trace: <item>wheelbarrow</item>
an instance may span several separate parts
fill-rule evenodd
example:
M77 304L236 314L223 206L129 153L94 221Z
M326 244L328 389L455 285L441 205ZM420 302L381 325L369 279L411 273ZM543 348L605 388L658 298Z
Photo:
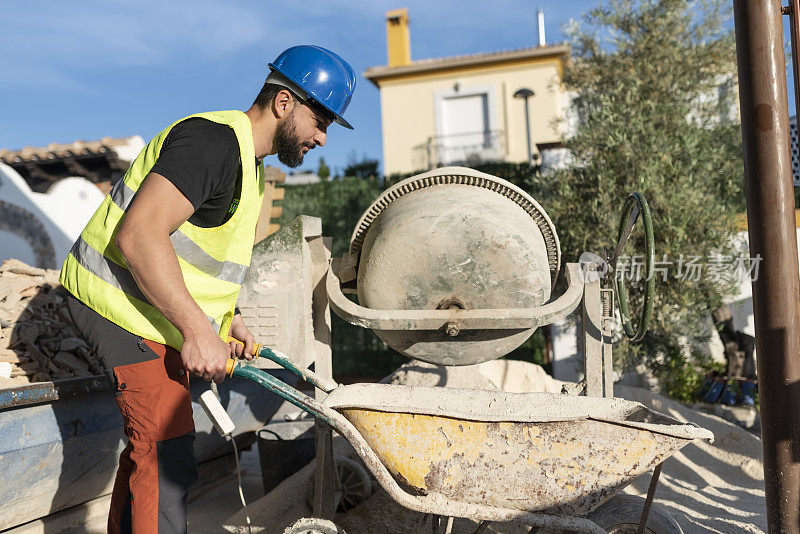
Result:
M531 527L602 533L624 522L635 529L640 517L605 518L603 505L623 487L695 439L713 440L709 431L652 411L641 404L617 398L597 398L545 393L527 393L378 384L341 385L297 366L287 357L266 347L257 347L256 354L279 364L330 395L321 403L259 369L231 359L227 374L251 380L324 422L346 438L386 492L399 504L411 510L448 518L458 517L481 521L477 533L487 528L490 522L511 522ZM647 532L662 534L683 532L665 512L653 508ZM302 532L327 532L324 520L317 527L305 522ZM618 515L619 502L611 510Z

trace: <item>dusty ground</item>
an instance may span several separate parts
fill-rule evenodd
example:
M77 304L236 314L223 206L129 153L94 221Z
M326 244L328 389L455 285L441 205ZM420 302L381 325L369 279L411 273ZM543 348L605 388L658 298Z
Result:
M617 387L614 395L639 402L678 419L693 422L712 431L716 437L713 444L698 442L689 445L665 461L655 500L668 509L687 534L696 532L723 533L759 533L767 531L762 459L761 440L751 433L716 416L695 411L680 404L642 389ZM646 493L650 477L642 477L628 488L628 493Z

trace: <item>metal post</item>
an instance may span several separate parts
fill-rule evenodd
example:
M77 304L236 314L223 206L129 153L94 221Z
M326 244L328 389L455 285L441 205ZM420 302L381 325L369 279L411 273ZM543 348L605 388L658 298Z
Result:
M328 237L306 238L306 246L303 253L311 259L312 270L309 282L312 295L312 318L314 333L312 345L314 357L314 371L320 375L332 381L331 325L330 311L324 286L327 269L331 256L332 240ZM332 428L316 418L315 422L316 462L314 485L315 489L313 507L314 516L333 520L336 506L335 493L338 488L338 477L334 458ZM315 389L315 399L322 402L327 395L323 390Z
M607 288L601 290L602 312L602 345L603 379L603 396L607 398L613 398L613 345L612 341L613 331L613 327L616 321L613 308L614 296L613 289Z
M533 164L533 156L531 142L531 137L529 111L529 99L526 97L524 101L525 107L526 133L527 143L528 161L530 166L534 165Z
M655 466L651 479L648 491L637 531L637 534L645 534L649 515L652 505L656 488L663 466L663 462Z
M524 100L527 146L528 162L530 166L533 166L533 157L531 139L531 133L529 111L529 105L528 100L536 93L528 88L521 88L513 94L513 98L519 98Z
M590 397L603 397L603 354L602 317L601 282L597 274L597 265L593 263L584 265L584 275L587 279L584 285L584 292L582 316L582 327L584 339L584 366L586 389L586 395Z
M751 257L761 258L757 279L753 283L753 300L755 321L767 513L769 531L776 533L799 533L800 527L800 288L789 139L787 96L780 1L733 0L734 10L747 201L748 230Z
M588 263L582 266L584 270L584 291L581 327L584 343L584 366L586 390L586 396L613 398L613 370L612 359L611 326L613 319L613 313L609 300L612 295L610 290L601 288L602 284L599 272L599 265L595 263Z

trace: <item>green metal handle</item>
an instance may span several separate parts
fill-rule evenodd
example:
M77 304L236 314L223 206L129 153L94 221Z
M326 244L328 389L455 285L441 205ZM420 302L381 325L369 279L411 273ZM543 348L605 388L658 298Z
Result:
M245 364L241 362L234 362L229 365L229 376L236 376L250 380L281 397L292 404L328 424L338 428L327 411L329 410L316 400L285 383L275 377L264 371Z
M334 380L323 377L309 370L298 367L296 363L286 355L262 344L256 343L251 354L256 358L263 358L274 362L325 392L328 393L339 386ZM236 360L232 359L227 363L226 374L232 376ZM227 339L228 343L233 342L244 346L244 342L230 335Z
M649 330L652 316L653 298L655 289L654 264L655 255L654 250L654 239L652 221L649 206L644 196L635 192L628 196L623 206L617 239L617 244L612 262L612 276L618 303L623 330L632 343L637 343L641 341ZM629 311L624 277L617 277L617 263L621 253L631 233L633 226L641 214L645 236L645 257L646 285L641 316L638 329L634 330L629 319Z

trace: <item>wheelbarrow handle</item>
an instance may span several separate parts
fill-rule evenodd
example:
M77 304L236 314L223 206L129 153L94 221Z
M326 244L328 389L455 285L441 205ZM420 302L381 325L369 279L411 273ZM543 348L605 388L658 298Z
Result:
M309 414L338 429L341 425L335 423L331 415L332 410L325 407L319 402L279 379L260 369L247 365L240 361L230 359L227 364L227 371L230 376L236 376L250 380L276 394Z
M249 354L255 358L258 358L262 344L254 342L252 352ZM232 336L229 336L226 342L229 343L233 342L240 345L244 346L245 344L244 342Z
M225 376L230 377L232 377L235 369L238 362L237 360L233 358L229 358L226 364Z
M260 354L260 351L263 345L259 343L254 343L252 351L250 354L254 358L258 358ZM235 343L244 347L245 343L237 338L229 335L226 341L229 345L231 342ZM235 361L235 358L230 358Z
M278 364L285 369L295 374L324 392L329 393L338 387L337 383L314 372L300 367L290 358L286 355L278 351L272 349L262 344L256 343L252 355L256 358L263 358ZM236 363L236 359L230 359L226 365L226 376L232 376ZM233 342L244 345L242 341L235 338L229 335L227 342Z

